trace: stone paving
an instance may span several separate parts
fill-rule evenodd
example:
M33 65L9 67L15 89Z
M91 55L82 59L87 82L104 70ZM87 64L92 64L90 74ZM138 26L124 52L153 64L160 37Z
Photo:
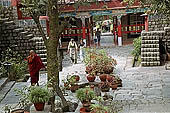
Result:
M108 48L106 48L109 54L117 60L118 65L117 65L115 71L114 69L114 74L119 76L122 80L123 86L117 90L113 91L110 92L114 98L112 102L116 104L117 108L120 110L119 113L170 113L170 79L169 70L165 70L164 66L152 67L133 67L129 66L131 61L127 62L128 57L132 51L132 47L133 46L129 45L127 46ZM60 72L60 82L62 87L62 80L65 79L68 73L75 73L75 71L80 74L82 79L80 80L84 81L85 75L85 68L84 64L79 61L78 60L78 64L70 65L64 67L62 72ZM12 102L8 100L13 100L13 102L16 102L18 98L12 98L12 89L10 94L10 91L8 96L0 103L0 107L1 106L5 104L10 103ZM45 83L46 79L46 74L42 74L41 78L39 79L42 81L41 84ZM64 63L68 63L70 62L68 56L66 56L65 59ZM14 87L22 88L22 85L16 85ZM68 96L67 99L71 99L73 98ZM19 83L17 84L21 84L23 83Z

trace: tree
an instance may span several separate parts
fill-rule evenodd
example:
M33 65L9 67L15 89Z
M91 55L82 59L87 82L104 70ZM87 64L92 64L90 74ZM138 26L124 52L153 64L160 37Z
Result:
M61 90L59 86L59 73L58 66L59 68L57 53L58 55L57 48L59 44L59 40L60 36L64 29L64 27L68 25L68 22L65 18L61 21L59 18L59 17L61 13L60 9L62 6L62 8L68 4L65 2L69 0L21 0L22 11L26 14L25 15L31 16L35 22L43 38L47 51L47 68L49 80L51 81L51 85L53 88L54 92L56 92L61 99L63 104L63 109L67 111L69 107L66 100L63 95ZM46 14L46 12L49 19L49 25L50 27L49 38L47 39L46 35L43 30L40 23L39 18L42 14ZM91 4L87 1L89 0L77 0L75 3L75 9L79 9L77 8L82 5L86 5ZM52 112L54 113L54 100L52 103ZM96 0L92 0L94 3L94 1L97 2Z
M128 4L128 5L132 5L136 2L139 2L142 6L146 5L144 6L149 6L149 7L151 11L151 12L156 13L162 13L166 15L170 15L170 0L124 0L122 1Z
M59 86L59 72L58 67L59 67L57 54L57 49L59 42L59 37L61 33L64 28L64 22L63 24L59 22L59 13L58 0L48 0L48 2L45 1L47 0L23 0L21 1L22 5L23 9L22 9L26 14L27 15L31 16L35 22L43 38L47 51L47 68L49 80L51 81L51 85L53 88L53 89L61 99L63 104L63 109L68 110L68 105L66 99L65 99ZM39 20L39 18L46 9L48 11L47 14L49 18L49 25L50 27L49 38L47 39L46 35L43 30ZM52 101L52 112L54 112L54 104Z

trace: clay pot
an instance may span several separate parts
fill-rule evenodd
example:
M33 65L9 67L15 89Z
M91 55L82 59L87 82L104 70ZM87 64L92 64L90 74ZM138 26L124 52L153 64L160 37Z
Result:
M111 84L110 82L110 88L112 88L112 90L116 90L118 86L116 83L112 82Z
M79 75L72 75L75 76L76 81L79 81L80 79Z
M110 88L111 87L106 87L108 88L101 88L101 91L104 92L109 92Z
M76 92L74 91L78 90L79 87L78 84L73 84L75 85L71 85L70 89L72 92Z
M104 73L108 74L112 73L114 68L111 66L105 66L103 69Z
M97 76L92 75L88 75L87 78L88 81L90 82L94 82L96 77Z
M85 107L81 107L83 108L80 108L80 113L89 113L91 112L87 112Z
M10 112L12 113L24 113L24 109L17 109L12 111Z
M37 111L43 111L44 109L45 103L34 103L34 106Z
M112 82L113 80L112 76L108 75L107 76L106 78L108 82Z
M92 67L90 66L86 66L86 68L85 72L88 74L92 71Z
M103 82L105 82L107 77L107 74L102 74L100 75L99 76L100 80Z

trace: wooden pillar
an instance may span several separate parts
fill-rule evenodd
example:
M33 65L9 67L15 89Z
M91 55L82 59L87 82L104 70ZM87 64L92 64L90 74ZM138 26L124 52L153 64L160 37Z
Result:
M148 20L148 15L145 15L145 31L148 31L148 25L149 27Z
M117 23L118 21L118 46L122 46L122 27L121 20L121 16L117 16L117 21L118 19Z
M17 2L20 0L11 0L11 6L17 6Z
M49 20L46 20L46 26L47 32L47 36L49 36L50 29L49 26Z
M86 47L88 43L86 37L85 26L86 28L85 23L85 16L83 16L81 17L82 25L82 34L83 42L84 40Z

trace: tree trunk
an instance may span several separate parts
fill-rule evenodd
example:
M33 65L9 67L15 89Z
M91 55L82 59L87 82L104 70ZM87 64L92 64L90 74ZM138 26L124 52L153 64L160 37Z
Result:
M58 55L57 50L57 48L59 44L58 45L59 41L59 32L58 34L59 28L59 17L57 5L58 0L48 0L48 13L50 24L49 22L50 27L50 31L49 36L48 43L46 43L47 51L47 62L48 76L52 83L53 88L54 90L58 95L61 99L63 104L64 109L67 109L68 111L68 105L66 99L65 99L59 86L59 67L57 53ZM53 111L51 112L54 112L54 108L52 109Z

